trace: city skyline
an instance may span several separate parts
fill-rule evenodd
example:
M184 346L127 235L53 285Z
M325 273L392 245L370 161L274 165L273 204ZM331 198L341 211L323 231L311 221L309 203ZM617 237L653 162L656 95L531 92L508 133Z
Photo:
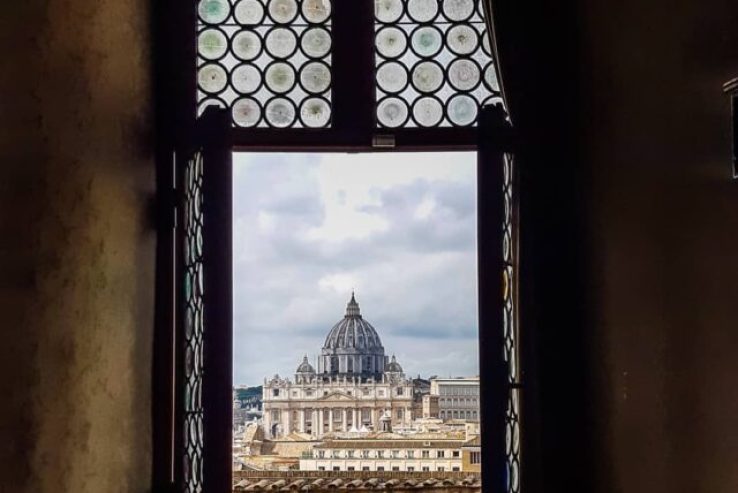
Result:
M387 355L396 355L408 376L469 376L478 374L476 266L476 166L474 153L352 154L249 154L234 154L234 385L258 385L276 373L290 378L305 354L314 363L330 328L342 318L353 289L364 316L378 331Z

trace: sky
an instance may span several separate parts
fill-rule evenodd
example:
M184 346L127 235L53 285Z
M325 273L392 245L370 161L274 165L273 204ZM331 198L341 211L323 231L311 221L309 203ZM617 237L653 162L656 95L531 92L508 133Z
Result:
M476 159L474 153L380 153L358 154L332 153L234 153L233 162L234 371L234 385L258 385L275 374L291 378L305 354L314 365L329 330L342 318L353 289L363 317L378 331L387 355L395 355L408 376L468 376L478 374L476 222Z

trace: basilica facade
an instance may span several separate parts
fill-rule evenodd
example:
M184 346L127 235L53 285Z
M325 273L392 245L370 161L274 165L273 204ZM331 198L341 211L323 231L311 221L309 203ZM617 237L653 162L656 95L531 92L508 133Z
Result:
M352 294L344 317L333 326L327 336L317 363L317 371L305 356L297 368L293 380L276 375L263 383L263 426L268 437L277 438L297 432L320 438L329 433L358 433L372 431L389 431L394 427L407 425L413 420L413 381L405 377L402 368L395 358L386 356L379 336L374 327L361 316L359 306Z

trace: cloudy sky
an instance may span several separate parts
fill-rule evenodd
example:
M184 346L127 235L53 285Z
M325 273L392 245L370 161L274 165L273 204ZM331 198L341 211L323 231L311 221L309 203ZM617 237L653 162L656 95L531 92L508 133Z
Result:
M353 288L363 316L378 330L387 355L395 354L409 376L457 376L477 374L476 227L476 184L474 153L296 154L252 153L234 155L234 384L256 385L276 373L290 377L305 353L313 363L330 328L342 317Z

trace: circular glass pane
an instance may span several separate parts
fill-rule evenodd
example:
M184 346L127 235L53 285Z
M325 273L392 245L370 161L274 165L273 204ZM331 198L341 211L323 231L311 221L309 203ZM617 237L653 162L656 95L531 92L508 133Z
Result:
M297 39L295 34L289 29L282 27L278 27L273 29L267 34L265 44L267 50L269 54L276 58L287 58L295 52L297 45Z
M218 93L226 87L228 80L227 74L224 68L217 64L211 63L203 66L199 69L197 78L199 87L204 91L208 93Z
M448 67L448 76L450 84L456 89L463 91L468 91L476 87L481 81L481 72L477 64L472 59L457 59Z
M409 16L416 22L428 22L434 19L438 13L438 4L437 0L409 0L408 3L407 8Z
M232 38L232 50L235 56L240 59L246 61L252 60L258 57L262 50L262 43L260 37L255 33L251 31L240 31Z
M454 53L460 55L467 55L472 53L477 49L479 42L477 31L470 26L461 24L462 25L456 25L447 31L446 38L449 49Z
M407 86L408 80L408 76L407 71L404 66L396 62L385 62L377 70L376 77L378 85L384 92L395 93L402 91Z
M405 34L401 29L394 27L385 27L377 32L375 44L380 55L386 58L395 58L401 55L405 50L407 46L407 39Z
M457 22L467 20L474 13L474 0L443 0L443 13L451 22Z
M294 122L296 115L296 111L292 102L284 98L275 98L267 103L265 112L267 120L272 126L282 128L290 126Z
M230 13L230 7L227 0L201 0L198 6L198 13L201 20L206 23L213 24L221 23L227 19Z
M232 108L232 114L234 122L239 126L248 127L255 126L261 118L261 109L259 103L255 100L251 98L243 98L234 102Z
M250 94L258 90L261 85L262 81L261 73L258 68L250 64L244 64L236 67L232 72L232 85L237 92L241 94Z
M499 92L499 82L497 77L496 68L493 62L490 62L486 67L484 71L484 81L486 86L491 90L495 92Z
M440 88L443 83L443 71L437 63L427 61L418 63L413 69L412 74L412 83L415 89L423 93L430 93L435 91Z
M483 50L486 54L490 56L492 55L491 51L490 40L486 30L484 31L483 31L481 35L482 41L482 46Z
M294 86L296 81L295 71L290 64L282 62L275 62L268 66L265 73L265 79L267 87L273 92L278 93L285 93L291 90Z
M414 120L421 126L428 127L435 126L440 122L443 117L443 106L436 98L430 97L422 97L417 99L413 105L412 112Z
M270 0L268 6L269 17L276 23L283 24L291 22L296 16L298 12L297 4L295 0Z
M301 47L306 56L313 58L321 58L329 52L331 45L331 38L328 31L319 27L310 28L303 32L301 39Z
M449 100L447 104L447 110L448 116L452 123L462 126L469 125L477 119L478 106L475 100L471 97L467 95L456 95Z
M403 5L401 0L375 0L375 13L376 19L383 23L391 23L396 21L403 15Z
M237 22L242 25L255 25L260 24L264 16L264 6L257 0L242 0L236 4L234 11L234 15Z
M308 92L314 94L322 93L330 86L331 76L329 68L324 63L318 62L310 62L302 67L300 74L300 79L302 87Z
M443 45L443 38L441 32L437 28L430 26L425 26L417 29L413 32L411 40L411 45L414 52L419 56L425 58L434 56L440 51Z
M331 4L329 0L304 0L302 6L302 14L309 23L322 23L330 16L331 10Z
M328 122L330 118L330 106L323 98L309 98L304 100L300 109L300 118L304 125L308 127L324 127Z
M224 33L217 29L204 29L198 36L198 54L204 58L211 60L219 59L227 52L228 46L228 41Z
M383 100L378 104L377 111L378 120L384 126L393 128L398 127L405 123L408 117L408 108L406 103L401 99L394 97L390 97Z

